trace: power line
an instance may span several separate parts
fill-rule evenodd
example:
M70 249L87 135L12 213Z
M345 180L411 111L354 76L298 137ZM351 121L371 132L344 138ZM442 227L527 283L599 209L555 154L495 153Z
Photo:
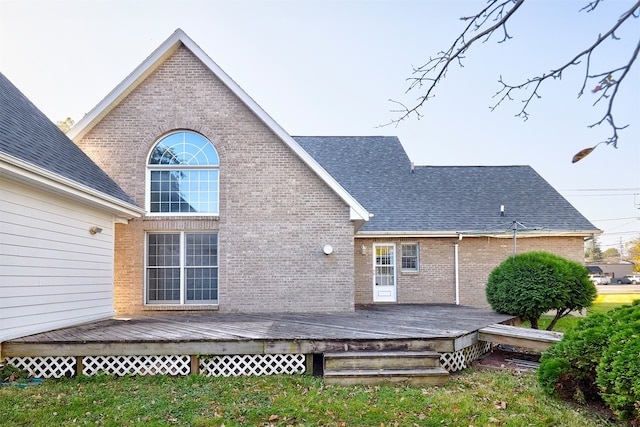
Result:
M617 218L601 219L594 219L590 221L598 221L602 222L607 221L614 221L623 220L636 219L640 220L640 217L625 217L621 218Z
M565 197L569 197L573 198L580 197L609 197L630 196L636 196L640 194L638 193L616 193L614 194L581 194L569 195L565 195Z
M606 188L601 188L597 189L568 189L558 190L561 191L565 191L574 192L572 191L581 192L585 192L590 191L588 192L605 191L625 191L640 192L640 188L614 188L610 189Z

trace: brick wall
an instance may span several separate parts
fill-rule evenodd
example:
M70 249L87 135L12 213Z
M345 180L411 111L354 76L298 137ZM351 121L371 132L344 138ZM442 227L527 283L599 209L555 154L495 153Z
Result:
M150 150L159 137L173 130L186 129L200 132L213 143L220 157L220 216L215 218L167 218L147 217L116 227L115 309L123 316L143 312L144 232L154 230L216 230L219 234L219 308L220 312L303 311L352 310L354 306L353 227L349 219L349 207L322 181L189 51L182 46L77 143L98 164L142 207L145 203L145 163ZM321 251L325 244L332 244L334 251L329 257Z
M396 239L356 239L354 246L355 268L355 304L370 304L373 300L373 243L396 243L397 301L401 303L443 303L450 304L455 303L454 244L458 244L459 304L480 307L488 307L485 294L485 285L490 272L513 253L513 240L484 237L466 237L460 240L453 238L437 238L400 240ZM544 250L582 263L584 259L583 239L579 237L543 237L539 238L517 238L517 253ZM402 272L400 267L401 243L419 243L420 251L420 272ZM365 255L360 252L363 244L365 248Z

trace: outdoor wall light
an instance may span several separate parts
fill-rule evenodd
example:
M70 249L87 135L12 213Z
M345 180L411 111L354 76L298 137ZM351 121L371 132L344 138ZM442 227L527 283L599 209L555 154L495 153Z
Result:
M328 244L323 247L323 251L325 255L330 255L333 251L333 247L330 245Z
M104 230L103 229L97 226L92 226L89 230L90 234L93 235L100 233Z
M360 248L360 252L362 255L366 255L366 247L363 243Z

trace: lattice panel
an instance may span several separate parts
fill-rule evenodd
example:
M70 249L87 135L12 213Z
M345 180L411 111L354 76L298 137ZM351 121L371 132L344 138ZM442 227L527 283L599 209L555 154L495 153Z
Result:
M450 372L456 372L467 368L473 361L478 359L482 355L489 351L491 347L490 343L480 341L472 345L461 350L451 353L445 353L441 354L440 359L441 366Z
M28 372L33 378L52 378L71 377L75 375L76 369L76 361L74 357L15 357L6 359L6 363Z
M262 355L234 355L214 356L210 358L200 357L200 373L206 376L220 376L224 377L237 376L249 376L253 375L260 376L282 374L293 374L305 372L305 356L302 354L266 354Z
M463 351L465 353L465 357L467 364L469 364L474 361L478 359L483 355L491 351L491 343L482 341L479 341L471 346L464 348Z
M164 356L88 356L83 358L83 375L92 376L101 373L120 376L131 375L151 376L156 375L190 375L190 356L180 355L166 355Z

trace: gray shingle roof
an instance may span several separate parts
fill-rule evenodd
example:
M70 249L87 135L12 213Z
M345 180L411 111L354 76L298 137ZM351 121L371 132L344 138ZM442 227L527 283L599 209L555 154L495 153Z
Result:
M552 231L599 231L549 184L529 166L417 166L411 173L411 163L397 137L372 136L368 137L294 137L322 166L374 216L360 231L367 232L503 232L511 229L514 220L527 227ZM505 206L505 216L500 215L500 205Z
M130 204L136 204L121 188L32 103L0 72L0 151L51 172L79 183Z

